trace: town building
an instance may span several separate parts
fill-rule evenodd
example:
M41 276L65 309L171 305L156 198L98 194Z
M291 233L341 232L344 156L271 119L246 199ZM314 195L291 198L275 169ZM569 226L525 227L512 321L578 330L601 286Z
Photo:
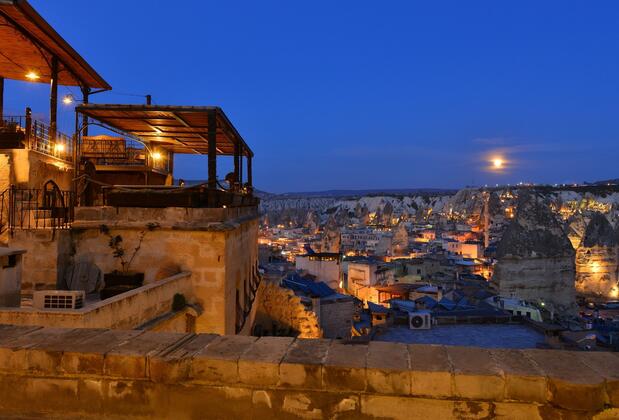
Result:
M341 257L339 253L317 253L313 252L302 255L297 255L295 258L295 264L297 269L306 271L309 274L324 282L333 289L339 289L343 287L340 261Z

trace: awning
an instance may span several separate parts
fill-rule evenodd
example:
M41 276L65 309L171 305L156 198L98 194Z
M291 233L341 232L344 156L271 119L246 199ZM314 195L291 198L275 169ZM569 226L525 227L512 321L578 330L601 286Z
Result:
M63 39L25 0L0 0L0 76L9 79L49 83L51 78L51 64L53 56L57 57L59 64L58 85L74 86L110 90L111 86Z
M98 121L111 128L138 138L143 141L172 152L192 154L208 154L209 113L215 113L216 129L216 150L218 155L234 155L235 143L243 155L252 157L253 153L220 107L210 106L135 105L97 104L83 104L75 108L77 112Z

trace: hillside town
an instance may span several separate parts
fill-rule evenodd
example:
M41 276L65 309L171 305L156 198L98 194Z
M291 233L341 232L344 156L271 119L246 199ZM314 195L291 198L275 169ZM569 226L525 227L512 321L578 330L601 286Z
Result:
M343 319L350 324L350 335L337 337L384 340L450 340L456 325L479 324L479 332L489 324L506 324L487 346L509 346L515 328L525 326L533 341L525 345L586 349L612 349L616 347L617 316L619 231L617 222L619 203L619 187L615 184L558 186L526 185L485 188L472 188L436 194L374 195L351 197L267 197L261 202L260 263L266 278L306 300L304 306L321 320L322 305L312 306L311 298L327 298L350 303L340 305ZM433 337L431 333L415 331L402 332L402 328L446 331L447 338ZM301 282L322 287L320 293L293 287Z

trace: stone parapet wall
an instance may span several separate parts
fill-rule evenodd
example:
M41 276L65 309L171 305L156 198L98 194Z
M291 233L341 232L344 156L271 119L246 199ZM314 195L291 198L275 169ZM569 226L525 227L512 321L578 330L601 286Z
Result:
M191 277L191 273L184 272L113 297L77 310L38 310L30 307L26 308L0 308L0 324L6 324L71 328L99 328L132 329L151 320L156 317L171 311L173 295L177 293L183 294L189 303L195 299Z
M235 228L239 222L258 217L257 207L206 208L183 208L177 207L157 208L96 206L94 207L75 207L75 215L74 228L90 228L105 224L111 228L116 227L128 228L134 226L141 228L145 222L157 223L163 228L186 229L194 229L198 227L215 230L230 230ZM230 225L221 225L226 222Z
M0 417L120 418L359 418L458 418L479 419L483 418L538 419L561 418L618 418L619 411L619 357L612 353L583 353L547 350L492 350L475 348L371 342L368 346L321 339L312 340L277 337L257 337L108 330L79 330L8 326L0 326L0 391L4 397L0 402Z

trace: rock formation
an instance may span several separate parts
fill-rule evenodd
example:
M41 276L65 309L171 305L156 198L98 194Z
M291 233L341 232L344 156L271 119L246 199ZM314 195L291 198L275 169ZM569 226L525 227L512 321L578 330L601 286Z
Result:
M546 203L540 197L530 194L522 194L518 197L516 214L506 229L497 247L497 262L492 280L500 295L509 297L513 296L536 303L544 302L548 309L561 313L572 312L575 308L575 289L574 284L575 274L574 257L575 253L568 238L559 222Z
M586 227L581 243L576 252L576 289L578 293L586 296L602 298L616 298L618 294L617 281L618 253L617 239L613 228L605 216L599 213L594 213Z

